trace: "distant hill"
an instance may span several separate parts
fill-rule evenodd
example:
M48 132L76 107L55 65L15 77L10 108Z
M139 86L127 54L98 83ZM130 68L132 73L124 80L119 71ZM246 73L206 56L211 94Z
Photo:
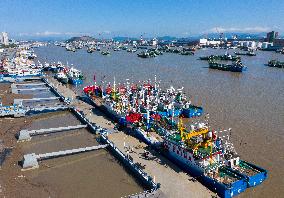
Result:
M122 41L133 40L138 40L138 38L131 37L117 36L112 38L114 41L124 42Z
M163 36L161 37L157 37L158 40L171 41L177 40L179 38L172 36Z
M79 37L73 37L65 41L67 42L82 41L94 41L95 39L95 38L88 36L83 36Z

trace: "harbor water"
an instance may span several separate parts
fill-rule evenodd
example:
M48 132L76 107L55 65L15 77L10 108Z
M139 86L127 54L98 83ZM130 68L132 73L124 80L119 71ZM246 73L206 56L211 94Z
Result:
M193 103L204 107L206 113L210 115L209 124L216 130L220 130L232 128L232 140L239 155L243 159L259 165L269 171L269 177L265 184L248 190L239 197L280 197L284 193L283 184L283 172L282 165L284 164L283 153L284 129L284 69L272 68L265 65L271 59L278 59L284 62L284 56L275 52L257 51L255 57L246 56L242 56L242 62L249 69L242 73L235 73L209 69L207 61L197 60L201 56L205 56L213 54L223 54L227 51L223 49L203 49L196 52L194 56L182 56L177 54L163 53L165 54L154 58L141 59L137 57L136 53L128 53L125 51L111 52L111 56L102 56L100 52L88 53L83 49L76 52L69 52L62 48L51 45L46 47L35 48L35 53L40 57L39 61L55 62L60 61L71 66L71 63L77 68L83 71L86 78L83 85L74 88L79 94L83 86L93 84L94 74L98 83L102 81L106 82L112 82L114 75L117 82L125 82L125 78L135 82L151 79L156 75L158 80L161 80L162 87L167 87L171 85L177 87L183 87L188 96L190 96ZM228 51L231 55L235 50ZM110 177L118 177L115 175L110 175Z
M66 156L59 158L44 160L40 162L40 168L35 170L26 172L26 177L30 183L39 184L47 191L50 197L91 197L95 195L95 197L122 197L127 195L141 192L144 190L142 186L131 173L126 170L106 149ZM92 146L100 144L96 141L96 136L86 129L79 129L35 136L28 142L21 142L21 148L23 153L31 153L42 154L57 151ZM42 114L32 116L33 122L24 129L35 130L45 128L53 128L65 126L72 126L82 124L75 116L68 111Z

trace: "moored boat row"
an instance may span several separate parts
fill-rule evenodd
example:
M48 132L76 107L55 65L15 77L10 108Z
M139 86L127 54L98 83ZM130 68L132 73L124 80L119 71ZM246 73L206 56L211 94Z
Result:
M270 67L273 67L284 68L284 62L283 62L276 60L272 60L268 61L268 64L266 64Z
M232 61L237 61L242 59L238 56L234 56L227 53L223 55L213 55L201 57L198 59L203 60L217 60Z
M209 62L208 60L209 68L214 69L225 71L238 72L242 72L247 70L247 67L243 65L241 61L237 61L232 63L233 64L227 64L219 63L213 60L210 60Z
M255 54L253 51L250 51L246 52L234 52L236 56L237 55L241 55L252 56L256 56L256 52Z
M227 135L222 134L231 130L217 131L210 128L207 122L199 122L195 123L191 122L189 126L183 125L183 117L189 117L201 116L203 109L193 105L187 100L181 89L175 89L172 87L164 91L159 88L161 86L156 81L153 85L149 82L145 82L141 84L131 84L128 82L122 86L117 86L114 80L113 86L94 85L85 87L84 92L93 104L106 113L121 126L130 128L134 135L157 150L188 172L196 177L209 188L217 193L222 197L231 197L239 194L249 188L257 185L263 182L267 176L267 171L255 165L240 159L240 157L236 152L232 143L224 137L229 137L228 133ZM192 111L192 114L184 113Z

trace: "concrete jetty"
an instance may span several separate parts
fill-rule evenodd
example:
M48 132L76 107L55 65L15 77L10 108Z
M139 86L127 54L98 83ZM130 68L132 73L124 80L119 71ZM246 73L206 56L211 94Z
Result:
M37 106L39 107L35 106L30 108L27 108L27 113L31 113L48 112L55 111L66 110L70 108L69 106L63 105L59 105L55 106Z
M0 84L1 82L4 83L11 83L22 82L28 80L41 80L41 77L23 77L19 78L13 77L1 77L0 75Z
M46 84L47 83L15 83L11 85L11 87L14 86L14 87L23 86L42 86Z
M130 156L136 164L139 164L143 169L146 172L153 177L155 181L161 184L160 190L169 197L183 198L186 194L187 197L210 197L214 195L213 193L200 183L187 174L170 161L154 150L148 148L148 147L145 143L140 141L132 136L126 134L122 132L114 133L108 135L109 140L113 142L124 154ZM149 151L150 153L148 158L142 157L145 150Z
M23 169L31 169L38 168L39 166L38 161L41 160L63 156L74 154L91 151L105 148L109 145L107 144L103 144L105 145L100 145L88 147L85 147L73 149L61 151L52 152L43 154L37 154L33 153L24 155L23 160Z
M12 93L17 94L23 92L28 92L26 91L31 92L36 92L43 91L47 91L50 89L46 87L40 87L38 88L34 88L24 89L16 88L12 88Z
M22 117L26 116L26 114L42 113L47 112L52 112L57 111L66 110L70 108L70 106L63 105L43 106L24 107L23 107L20 105L15 105L11 106L0 106L0 117L9 116L18 117Z
M27 111L23 108L19 106L15 105L16 106L1 106L0 104L0 117L8 116L19 117L23 117L25 116Z
M50 97L46 98L39 98L23 99L14 99L14 104L18 105L22 105L24 101L26 103L39 102L46 102L55 100L59 100L61 98L57 97Z
M86 125L76 125L74 126L68 126L64 127L50 128L45 129L31 130L22 130L19 132L18 139L19 142L25 141L29 141L31 140L31 136L41 135L49 133L53 133L66 131L85 128L88 126Z

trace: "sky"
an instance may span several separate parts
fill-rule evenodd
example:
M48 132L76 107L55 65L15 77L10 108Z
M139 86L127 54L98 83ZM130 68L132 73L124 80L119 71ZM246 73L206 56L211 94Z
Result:
M275 30L283 34L284 30L284 0L175 0L0 0L0 32L5 31L15 37L48 37L53 36L58 37L63 36L67 37L85 35L107 37L121 36L136 37L142 35L145 37L170 35L180 37L186 37L215 32L243 32L247 33L267 32L271 30Z

